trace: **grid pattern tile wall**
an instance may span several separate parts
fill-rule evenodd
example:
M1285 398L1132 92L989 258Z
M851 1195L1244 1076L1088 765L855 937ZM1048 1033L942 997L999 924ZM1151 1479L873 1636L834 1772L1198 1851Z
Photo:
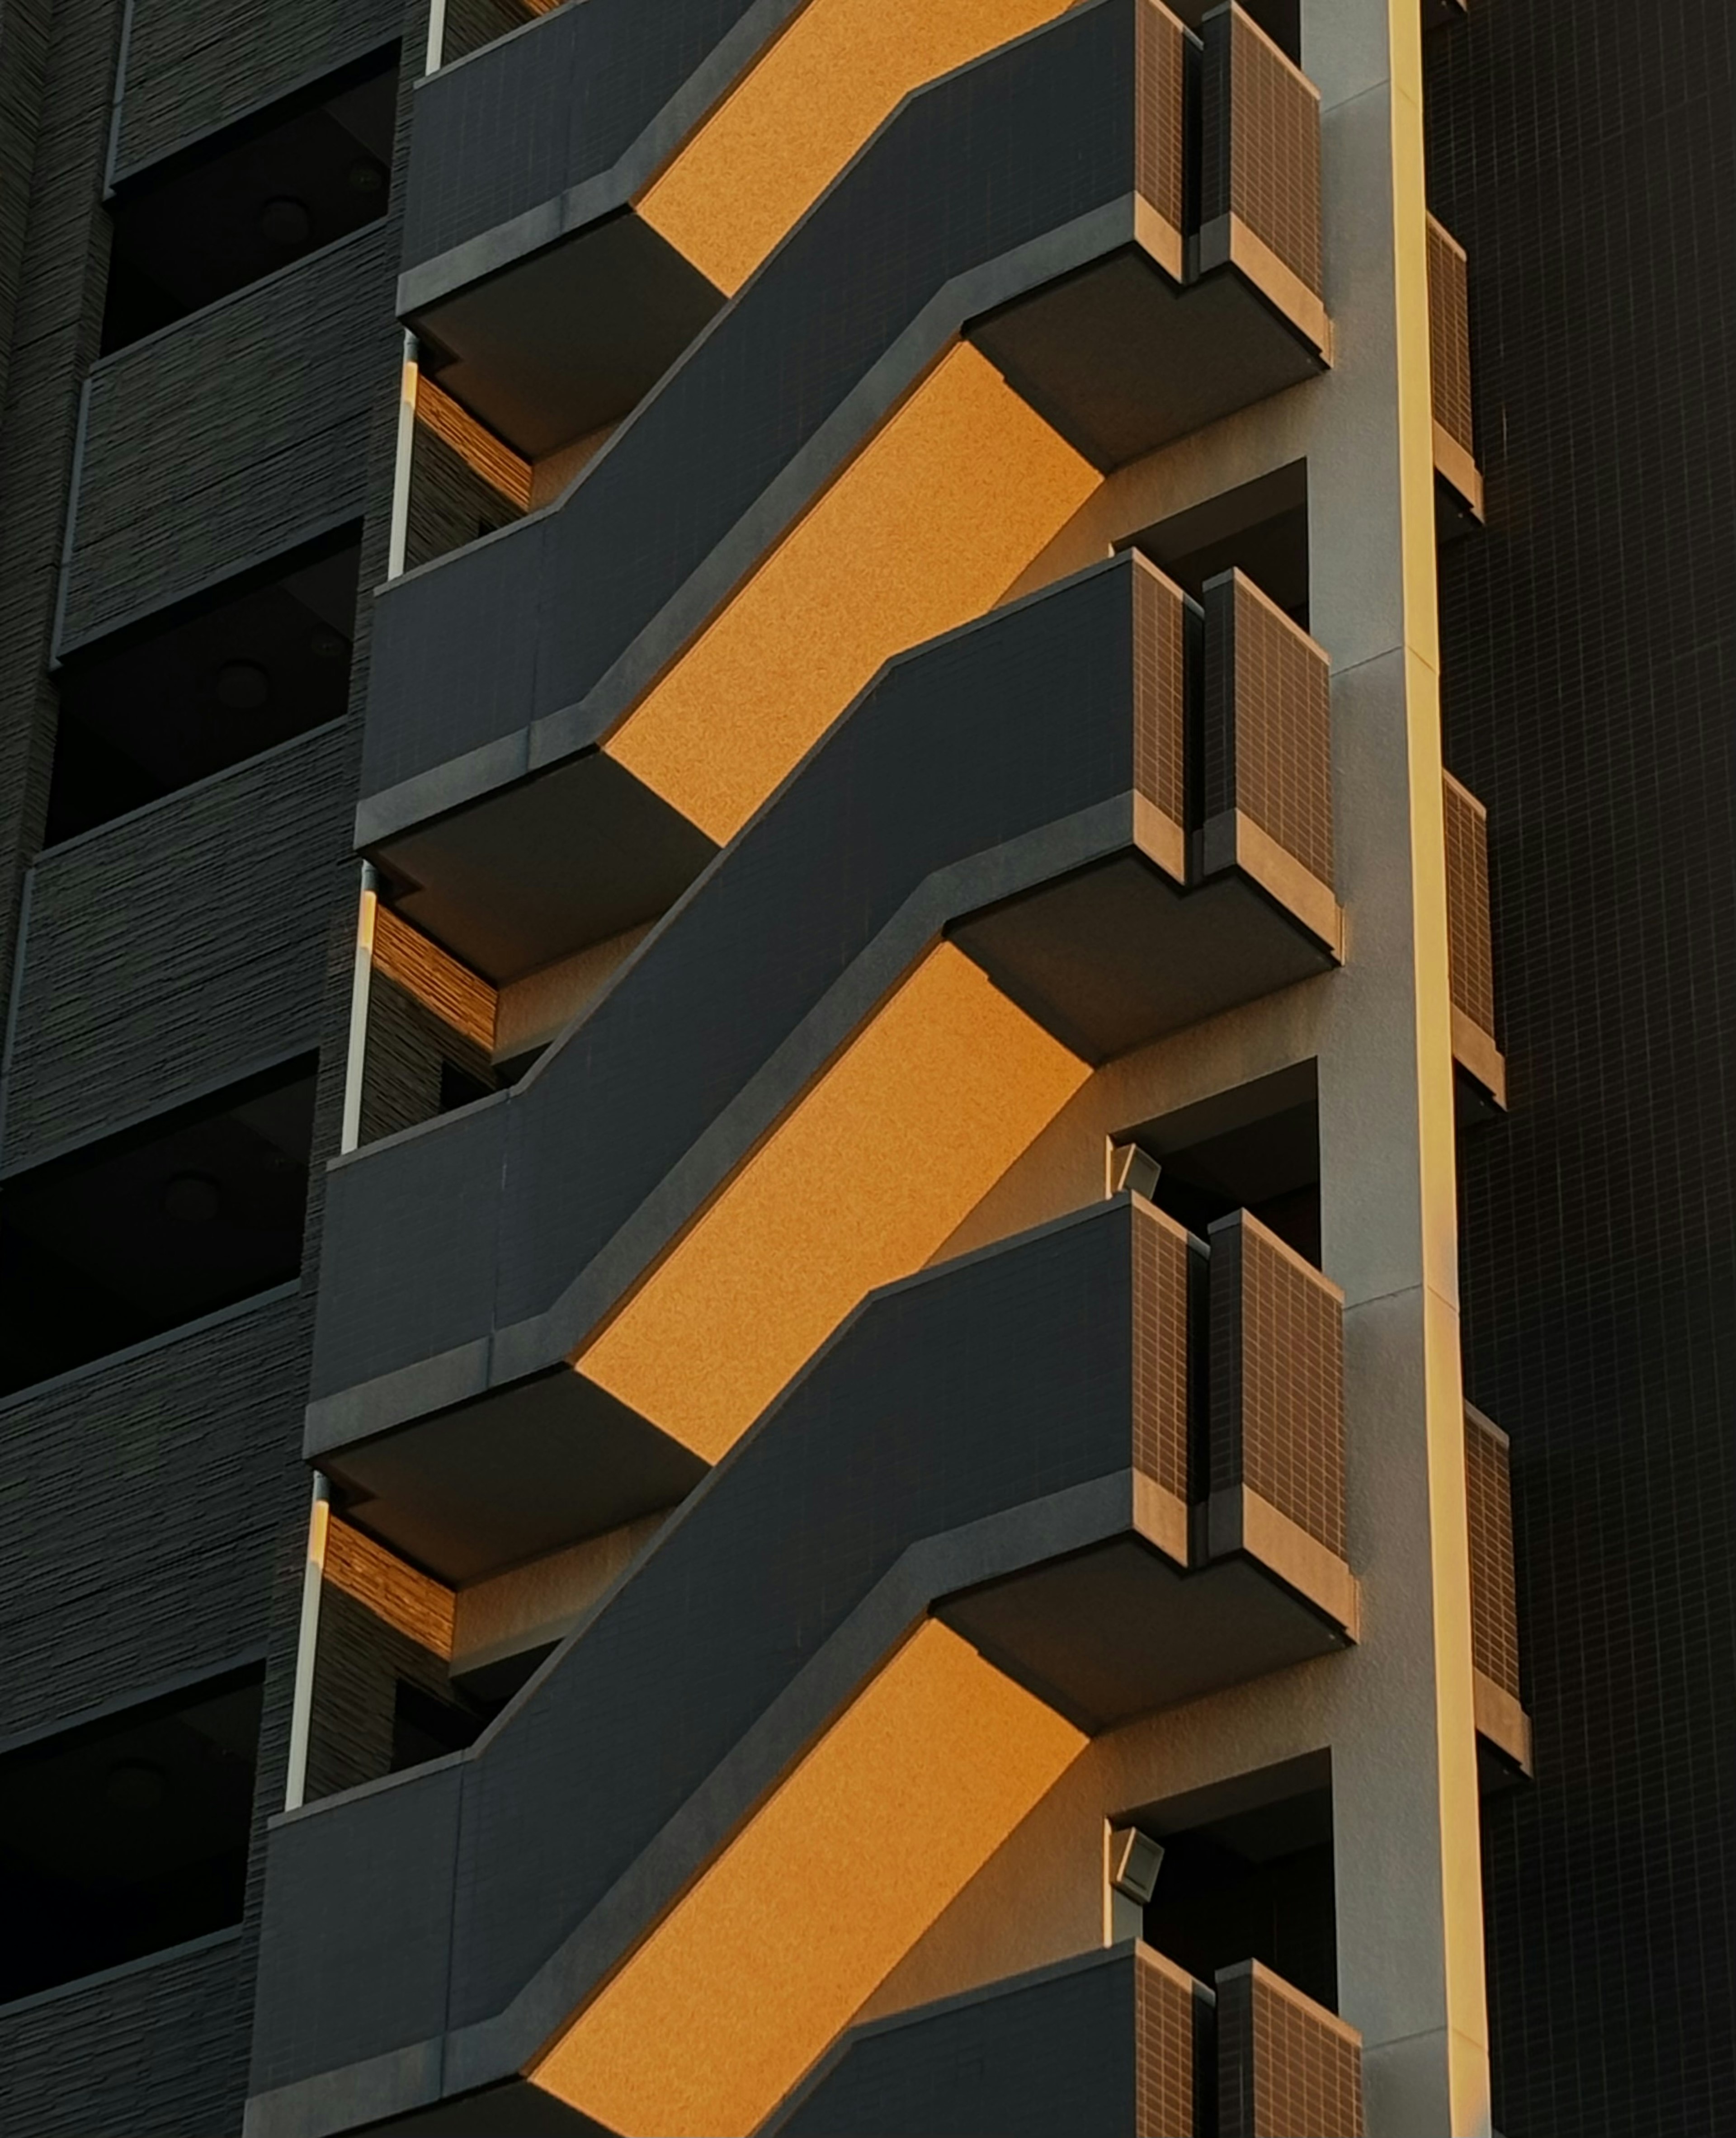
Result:
M1729 1065L1736 1056L1736 884L1732 878L1731 696L1736 667L1736 426L1731 422L1736 269L1727 203L1736 198L1736 22L1724 0L1496 0L1430 41L1426 55L1430 203L1470 255L1474 375L1489 530L1441 554L1444 716L1448 759L1489 806L1509 1116L1461 1140L1464 1338L1467 1393L1511 1435L1520 1606L1537 1783L1484 1804L1485 1894L1497 2126L1512 2138L1650 2138L1719 2127L1736 2095L1736 1862L1729 1846L1729 1716L1736 1685L1736 1488L1729 1421L1736 1375L1736 1170Z

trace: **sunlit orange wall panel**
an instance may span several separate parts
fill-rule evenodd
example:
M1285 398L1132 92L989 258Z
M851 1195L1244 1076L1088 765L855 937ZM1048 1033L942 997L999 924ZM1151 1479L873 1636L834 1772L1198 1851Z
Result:
M609 754L720 843L730 838L890 656L982 614L1098 486L1098 473L1026 405L971 346L959 344L944 358L640 705L607 745Z
M719 2138L753 2131L853 2017L861 2004L1083 1750L1085 1737L936 1622L927 1622L871 1683L570 2029L535 2073L538 2083L626 2138Z
M1088 1067L1000 992L961 951L937 946L839 1057L577 1364L589 1377L712 1462L719 1458L870 1288L917 1270L1088 1077Z
M1060 13L1073 0L813 0L693 136L639 203L639 213L726 294L732 295L909 91Z

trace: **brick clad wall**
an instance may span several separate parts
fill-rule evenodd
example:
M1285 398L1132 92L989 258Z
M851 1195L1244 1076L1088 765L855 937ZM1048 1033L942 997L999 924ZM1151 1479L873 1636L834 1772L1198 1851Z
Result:
M1142 1950L1136 1954L1134 1970L1135 2087L1134 2138L1191 2138L1202 2129L1196 2106L1202 2090L1203 2002L1197 1985L1171 1964Z
M1221 812L1238 808L1328 887L1333 884L1334 857L1330 754L1330 674L1325 655L1250 581L1237 570L1210 581L1203 590L1205 613L1203 764L1204 812L1207 822Z
M1313 292L1323 289L1319 107L1316 91L1287 57L1240 8L1230 7L1209 16L1204 24L1201 223L1233 212Z
M351 883L343 778L353 753L339 728L315 731L51 854L35 870L0 1155L8 1169L32 1162L60 1145L142 1115L315 1043L324 981L328 914Z
M1139 8L1135 22L1135 67L1138 86L1136 100L1134 179L1141 194L1176 230L1182 227L1185 211L1185 162L1186 129L1183 116L1187 58L1186 34L1178 21L1165 8L1147 4Z
M389 312L397 227L389 217L104 360L90 376L61 640L64 649L361 511L369 409L395 388L402 344Z
M1331 1286L1245 1212L1214 1225L1210 1237L1210 1489L1215 1492L1245 1485L1340 1558L1347 1554L1344 1470L1342 1304Z
M1474 451L1468 312L1468 271L1465 251L1435 217L1429 217L1427 239L1431 393L1434 420L1469 453Z
M1474 1666L1518 1701L1521 1696L1509 1453L1506 1438L1475 1410L1466 1408L1465 1452Z
M1493 1037L1494 1030L1494 998L1487 818L1482 804L1449 774L1444 781L1450 978L1452 1002L1478 1028Z
M1188 1295L1191 1252L1184 1229L1164 1215L1136 1208L1132 1237L1134 1267L1132 1296L1134 1462L1141 1471L1185 1504L1188 1496L1189 1366Z
M1133 607L1135 783L1139 792L1178 825L1186 822L1185 744L1186 718L1186 638L1187 621L1181 592L1152 573L1137 571L1132 580Z
M125 2132L126 2138L198 2138L238 2129L246 2087L247 2021L252 1980L239 1960L242 1941L230 1933L85 1986L73 1985L0 2014L0 2128L20 2134Z
M115 165L117 178L130 174L190 140L270 102L313 76L328 72L397 37L403 10L399 0L302 0L287 7L276 0L134 0L123 80Z
M1255 1961L1220 1971L1217 1979L1218 2138L1363 2138L1361 2042L1353 2030Z

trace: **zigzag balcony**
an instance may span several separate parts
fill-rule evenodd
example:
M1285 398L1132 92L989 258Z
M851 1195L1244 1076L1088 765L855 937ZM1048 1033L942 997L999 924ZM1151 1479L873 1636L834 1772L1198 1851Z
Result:
M897 661L517 1086L341 1160L330 1171L308 1453L355 1496L359 1520L438 1575L461 1580L605 1530L680 1499L870 1290L922 1266L1104 1057L1332 968L1340 935L1332 882L1326 657L1239 574L1209 585L1203 613L1137 556L1126 554ZM392 953L399 984L419 984L400 940Z
M613 2132L756 2130L848 2026L863 2001L1106 1723L1340 1649L1355 1632L1356 1585L1344 1563L1339 1296L1245 1216L1202 1244L1141 1199L1127 1195L878 1291L646 1549L473 1749L287 1816L273 1833L263 1982L295 1981L297 2004L263 1994L249 2130L258 2138L341 2126L320 2117L367 2070L371 2116L494 2088L565 2106ZM848 1909L814 1907L829 1866L867 1850L881 1873ZM1218 1517L1226 1492L1244 1511L1234 1535Z
M1314 92L1275 46L1234 7L1206 18L1201 42L1151 0L1097 0L912 95L555 503L386 587L378 602L359 837L401 886L401 910L493 982L508 981L661 914L886 660L990 608L1093 492L1104 468L1321 369L1328 333L1318 296L1318 112ZM1188 171L1188 96L1200 101L1201 161ZM552 15L508 46L548 37L583 7ZM610 318L635 315L626 291L610 299ZM525 470L506 488L535 494Z

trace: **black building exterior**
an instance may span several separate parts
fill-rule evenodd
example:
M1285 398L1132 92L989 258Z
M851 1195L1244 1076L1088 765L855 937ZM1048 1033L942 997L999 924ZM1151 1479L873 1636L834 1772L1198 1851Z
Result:
M0 1L0 2132L986 2131L1545 2138L1723 2129L1736 2092L1729 1779L1736 1677L1732 1174L1734 26L1714 0L752 0Z

